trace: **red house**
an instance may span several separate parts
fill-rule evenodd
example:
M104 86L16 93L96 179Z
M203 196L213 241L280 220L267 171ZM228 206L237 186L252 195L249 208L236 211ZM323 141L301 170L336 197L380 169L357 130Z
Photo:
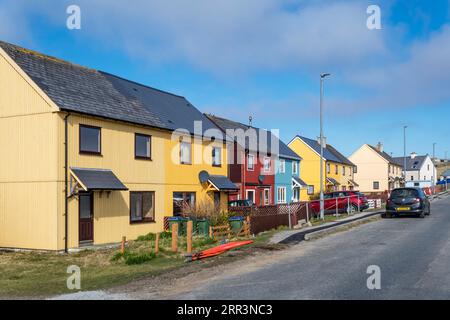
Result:
M247 132L244 142L235 136L233 137L234 143L229 153L228 170L228 174L231 181L239 187L239 192L229 194L229 200L249 199L259 206L274 204L275 168L275 164L276 154L270 150L271 143L272 139L277 139L268 131L247 125L211 115L205 115L225 133L231 137L230 132ZM256 134L256 139L252 141L252 134Z

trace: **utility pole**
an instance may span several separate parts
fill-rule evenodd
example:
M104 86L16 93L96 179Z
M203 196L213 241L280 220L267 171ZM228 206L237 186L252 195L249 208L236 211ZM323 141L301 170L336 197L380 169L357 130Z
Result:
M320 139L320 194L320 217L323 221L324 219L324 169L323 156L324 148L323 121L323 92L324 80L327 76L331 76L330 75L329 73L322 73L320 76Z

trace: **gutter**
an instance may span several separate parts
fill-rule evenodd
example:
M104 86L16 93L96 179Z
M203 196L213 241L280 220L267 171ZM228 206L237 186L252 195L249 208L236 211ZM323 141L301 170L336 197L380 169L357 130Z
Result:
M64 166L65 170L65 220L65 226L64 247L64 252L68 254L68 195L68 190L69 186L68 179L68 119L70 115L70 113L68 113L64 118L65 133L64 142L64 149L65 147L64 154L65 162Z

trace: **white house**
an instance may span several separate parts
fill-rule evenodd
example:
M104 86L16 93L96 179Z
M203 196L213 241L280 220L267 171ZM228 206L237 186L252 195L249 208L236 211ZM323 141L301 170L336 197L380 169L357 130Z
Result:
M410 157L406 157L406 175L405 179L407 187L430 187L437 182L437 177L436 179L437 172L436 168L430 156L429 155L419 156L415 153L411 153ZM403 167L405 162L405 157L395 157L394 159L397 163Z

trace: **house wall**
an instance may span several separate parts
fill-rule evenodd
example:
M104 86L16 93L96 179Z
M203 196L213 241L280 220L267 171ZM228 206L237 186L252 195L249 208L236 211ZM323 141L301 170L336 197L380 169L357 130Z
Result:
M0 148L2 152L0 158L0 247L53 250L57 248L57 190L58 186L57 165L57 116L53 113L54 107L43 97L42 93L5 53L0 48Z
M360 185L359 190L363 192L380 192L389 190L389 176L394 177L401 177L402 175L401 167L391 165L391 173L389 173L389 163L367 145L364 145L348 158L357 166L357 173L354 174L354 180ZM380 184L380 188L377 190L373 188L373 182L377 180ZM399 186L398 181L396 186Z
M96 168L111 169L116 175L127 187L129 191L94 192L94 244L101 244L119 242L124 235L131 240L150 232L159 232L164 229L164 216L173 216L173 192L195 192L197 204L205 200L213 201L212 194L206 192L207 185L200 185L198 175L200 171L205 170L212 174L227 175L226 164L219 167L212 167L211 162L205 163L207 155L211 156L212 148L209 144L192 140L193 144L193 150L200 148L200 152L204 152L205 158L202 163L189 165L180 165L178 155L175 162L172 161L172 151L179 155L179 140L173 141L171 133L165 131L86 116L72 115L69 118L69 167ZM131 191L155 191L155 222L147 223L130 223L130 195ZM102 156L79 154L79 124L101 127L101 142ZM60 167L59 202L59 248L64 247L64 177L64 145L63 141L64 133L64 114L60 114L59 129L60 133L59 154ZM78 197L72 197L69 202L69 248L79 247L78 236ZM152 160L135 159L135 133L151 135ZM226 210L228 201L226 193L221 193L221 209ZM226 157L225 145L221 143L214 143L222 148L222 158Z
M300 178L300 162L296 160L284 159L285 163L285 172L283 173L279 172L279 160L276 161L276 165L275 186L274 193L275 199L275 203L279 203L278 194L278 187L286 187L286 202L288 203L292 202L293 193L292 184L292 180L293 174L292 170L293 166L293 162L297 162L298 166L298 172L296 176ZM302 192L300 192L300 200L305 200L305 198L302 198Z

